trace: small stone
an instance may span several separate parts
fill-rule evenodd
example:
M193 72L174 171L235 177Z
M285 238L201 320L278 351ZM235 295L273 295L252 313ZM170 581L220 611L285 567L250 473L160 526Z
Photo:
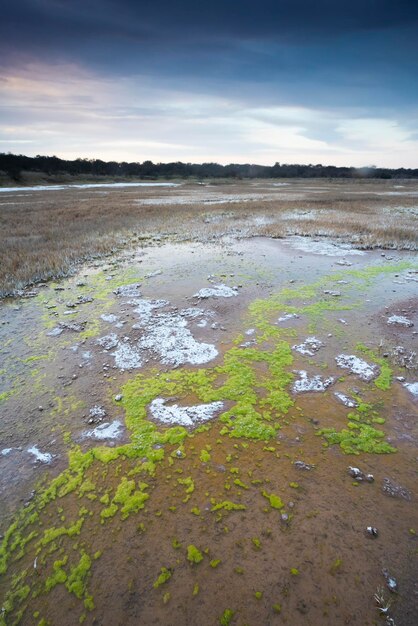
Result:
M43 411L44 410L42 406L39 406L38 409L39 411Z
M370 526L369 525L366 529L367 534L373 538L377 538L378 536L378 532L377 528Z
M115 395L114 399L116 402L120 402L121 401L123 396L121 395L123 394L118 394L116 395Z

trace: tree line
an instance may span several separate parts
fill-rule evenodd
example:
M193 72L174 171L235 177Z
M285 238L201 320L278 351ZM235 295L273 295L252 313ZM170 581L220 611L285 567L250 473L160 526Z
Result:
M120 162L78 158L74 160L61 159L55 156L45 156L39 155L32 157L7 153L0 153L0 172L3 172L16 182L21 181L23 172L38 172L48 176L69 175L76 177L99 176L149 179L168 178L233 178L237 179L260 178L376 178L385 179L418 178L418 169L397 168L399 169L380 168L373 166L361 168L316 164L303 165L299 164L282 164L278 162L271 166L248 164L235 164L223 165L213 162L198 164L178 162L162 163L154 163L148 160L143 162Z

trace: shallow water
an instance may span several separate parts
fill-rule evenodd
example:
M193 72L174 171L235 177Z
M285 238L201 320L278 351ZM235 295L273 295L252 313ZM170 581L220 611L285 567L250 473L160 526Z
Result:
M57 185L42 185L19 187L0 187L0 192L10 192L14 193L20 191L49 191L79 189L112 188L116 188L118 189L128 187L176 187L180 185L178 183L162 182L143 182L127 183L121 182L119 183L91 183L79 184Z
M395 252L389 260L378 251L353 254L329 243L299 250L294 242L257 238L237 242L228 238L216 245L166 244L150 249L140 249L82 269L76 277L37 288L34 296L1 303L0 518L8 569L0 578L0 589L5 623L39 624L74 624L80 619L88 624L217 624L227 608L234 612L232 624L375 624L380 619L373 596L386 582L381 570L387 568L400 587L390 611L399 626L417 623L416 564L418 521L416 478L418 434L417 399L406 385L417 381L417 370L399 366L391 351L397 346L417 351L417 256ZM320 433L320 429L347 429L350 410L336 393L355 400L397 452L348 454ZM387 389L376 386L376 376L365 379L338 365L340 354L351 355L373 366L378 375L386 361L393 371ZM265 438L258 441L252 429L240 432L240 398L254 394ZM100 454L83 471L83 482L72 485L66 471L69 450ZM306 379L333 380L323 391L291 389L303 371ZM116 495L122 484L129 497L132 480L144 500L142 508L123 509L130 500ZM177 417L191 427L180 442L163 440ZM354 481L347 470L351 465L375 476L372 483ZM196 546L203 556L199 564L187 560L187 546ZM383 489L385 477L402 487L392 498ZM415 326L387 324L393 315L406 316ZM66 476L54 497L47 491L52 479ZM155 445L144 448L149 424L154 425ZM281 397L273 410L267 410L271 389ZM283 365L269 359L279 347L286 357ZM164 567L172 575L158 586L154 585ZM221 368L237 355L238 370ZM365 532L367 525L379 528L376 540ZM6 531L15 518L20 521L10 535ZM197 297L203 288L212 290L207 298ZM312 469L298 469L296 460L310 465ZM315 346L309 355L296 348ZM138 419L145 401L146 417ZM129 360L117 360L121 350ZM229 511L227 502L240 506ZM194 429L204 422L208 429ZM106 458L115 449L115 459Z

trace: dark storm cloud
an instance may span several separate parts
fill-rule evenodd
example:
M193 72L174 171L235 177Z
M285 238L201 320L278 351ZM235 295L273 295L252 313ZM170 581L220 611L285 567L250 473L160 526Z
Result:
M382 0L369 0L346 2L326 0L244 0L236 1L220 0L204 3L193 0L118 0L18 0L3 7L0 25L2 51L27 52L42 51L57 55L94 56L98 53L129 51L139 60L141 52L152 53L156 57L168 47L175 46L174 52L178 52L192 44L197 53L203 47L203 53L212 46L231 46L242 40L262 40L266 43L304 44L327 37L332 39L369 30L393 30L418 24L418 5L407 1L389 2ZM114 58L115 66L119 58Z
M253 91L253 82L270 84L263 92L265 99L281 97L282 101L306 100L307 88L319 105L335 98L339 106L349 88L355 105L365 104L377 89L376 96L398 102L406 84L409 101L416 97L417 89L414 73L418 71L418 44L417 40L418 2L371 0L344 2L325 0L239 0L219 0L203 3L192 0L118 0L18 0L5 5L0 26L0 64L9 67L32 60L47 62L74 62L109 76L127 76L137 74L159 76L208 89L212 79L214 90L219 90L219 82L225 80L227 90L240 83L244 93Z

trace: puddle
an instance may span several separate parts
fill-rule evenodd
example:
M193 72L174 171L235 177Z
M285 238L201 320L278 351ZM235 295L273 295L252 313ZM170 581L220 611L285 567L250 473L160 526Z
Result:
M417 350L414 328L401 323L387 324L393 314L413 321L415 277L417 256L400 252L390 261L379 250L364 253L328 240L300 250L293 242L260 238L224 241L207 245L162 243L86 265L72 278L38 287L33 297L2 302L0 393L0 571L1 623L54 624L192 624L243 623L336 624L372 624L380 618L374 595L383 587L383 604L393 578L399 589L390 611L398 624L414 625L418 607L414 587L418 573L415 560L418 513L416 506L417 372L409 353ZM375 479L370 482L350 474L349 467Z

